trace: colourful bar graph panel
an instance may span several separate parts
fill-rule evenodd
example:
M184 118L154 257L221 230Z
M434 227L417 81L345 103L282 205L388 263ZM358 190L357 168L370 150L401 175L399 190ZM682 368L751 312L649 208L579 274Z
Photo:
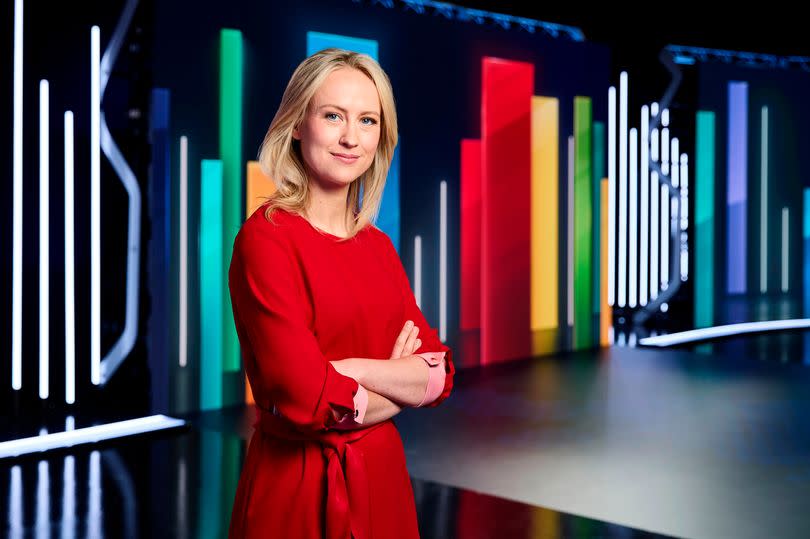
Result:
M551 97L532 97L531 106L531 330L558 329L559 289L559 277L558 273L559 253L558 243L559 227L559 100Z
M593 346L593 304L592 288L593 262L592 258L593 236L592 162L592 107L591 98L578 96L574 100L574 285L574 331L573 346L575 350Z
M694 288L694 323L696 328L709 327L714 326L715 237L714 197L715 187L715 113L708 111L698 111L696 116L695 179L695 211Z
M605 124L601 122L593 122L593 149L592 153L593 157L592 177L593 181L593 232L593 261L601 261L601 235L599 231L601 224L601 181L606 176L605 157L605 150L606 138ZM601 302L595 298L600 298L601 290L602 271L600 262L593 262L593 313L598 314L601 308Z
M608 178L601 179L600 190L600 228L599 234L601 237L600 245L601 247L599 260L601 265L602 275L607 275L608 259L608 234L609 230L608 217L608 199L609 195L608 184ZM610 332L612 324L612 309L608 302L608 284L607 279L602 279L600 285L600 333L599 342L602 347L610 346Z
M727 174L727 212L726 231L727 237L726 260L727 277L726 290L729 294L741 294L746 292L747 266L746 234L747 220L747 154L748 120L747 116L748 100L748 82L730 82L728 86Z
M205 410L222 408L223 342L223 296L228 291L222 265L223 253L223 206L222 202L223 176L222 162L218 160L203 160L201 167L201 215L205 217L200 220L200 265L199 269L200 281L200 375L201 379L200 392L200 409Z
M534 65L526 63L486 57L482 61L481 120L483 168L482 184L481 364L527 357L531 352L530 310L531 276L530 251L531 105L534 83Z
M242 170L243 164L241 152L242 144L243 50L241 32L233 29L222 29L220 35L220 57L219 148L223 174L223 182L221 196L223 219L223 256L219 262L222 267L223 275L227 275L227 270L230 264L233 242L242 222ZM227 287L222 287L222 303L224 311L222 315L223 331L223 367L225 371L240 371L240 351L231 308L230 297Z
M266 201L264 200L276 191L276 186L272 181L264 172L258 162L254 161L248 161L246 169L247 182L246 189L246 213L245 217L249 218L258 207Z
M481 287L481 188L482 173L481 166L481 140L461 140L461 149L460 201L461 207L460 253L461 259L460 276L461 280L460 289L460 327L461 331L480 329L481 313L480 309Z

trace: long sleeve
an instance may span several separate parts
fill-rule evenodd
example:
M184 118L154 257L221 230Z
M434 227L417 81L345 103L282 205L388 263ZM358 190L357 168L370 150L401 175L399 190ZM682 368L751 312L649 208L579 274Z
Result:
M390 239L384 232L379 233L385 240L386 257L398 281L398 284L405 299L405 317L402 321L400 327L408 320L412 320L419 328L419 334L422 344L415 353L419 355L425 352L435 353L440 352L445 352L444 358L445 362L445 373L443 389L435 399L420 406L430 408L437 406L449 396L452 390L455 371L452 350L439 339L437 330L429 325L417 304L406 273L399 257Z
M324 356L313 333L308 329L304 307L306 299L298 270L293 263L288 240L268 223L260 223L254 220L251 226L244 226L236 238L229 274L229 285L236 324L246 368L258 404L274 405L277 411L300 430L317 431L327 429L335 423L333 408L340 414L354 414L354 397L359 387L356 381L337 372Z

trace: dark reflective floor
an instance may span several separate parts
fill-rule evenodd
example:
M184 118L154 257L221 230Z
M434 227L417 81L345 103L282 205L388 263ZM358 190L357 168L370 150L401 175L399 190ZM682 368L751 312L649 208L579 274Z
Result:
M759 344L763 336L712 343L713 349L656 350L618 347L597 353L581 352L458 372L454 396L436 409L408 409L395 418L403 439L417 504L422 538L646 537L743 538L807 538L810 522L810 370L804 360L805 336L769 335ZM49 455L47 459L30 458L0 461L0 528L6 537L223 537L252 421L252 410L239 408L196 416L188 429ZM782 361L781 338L800 347L788 346L787 361Z

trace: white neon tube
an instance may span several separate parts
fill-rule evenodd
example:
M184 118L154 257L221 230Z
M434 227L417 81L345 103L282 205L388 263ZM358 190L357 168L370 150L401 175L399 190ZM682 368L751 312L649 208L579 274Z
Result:
M414 241L414 289L415 301L421 310L422 303L421 299L422 295L422 262L421 235L416 235Z
M627 265L627 125L628 77L626 72L621 72L620 77L619 102L619 208L619 243L618 266L618 307L624 307L626 303Z
M180 194L179 226L180 230L179 277L179 363L180 367L185 367L187 363L188 339L188 140L186 136L180 136Z
M67 404L73 404L75 400L75 280L74 241L74 134L73 115L72 111L65 111L64 116L64 155L65 179L64 228L65 250L64 258L65 270L65 399Z
M675 189L679 188L679 165L678 161L679 151L679 141L677 137L673 137L670 142L670 146L671 164L672 164L671 171L671 178L672 184Z
M648 249L649 235L649 109L645 104L641 109L641 138L640 189L641 193L640 200L640 222L641 226L640 239L640 264L639 303L643 306L647 304L648 292L649 253Z
M82 444L91 443L161 430L179 427L185 425L185 421L162 415L155 415L146 417L83 428L74 430L18 439L0 443L0 458L16 457L20 455L46 451L59 448L71 447Z
M787 330L810 328L810 319L788 319L786 320L777 320L741 323L697 329L640 339L639 344L646 346L669 347L698 341L757 332Z
M439 276L439 298L440 302L439 309L440 313L439 320L439 337L441 342L445 342L447 338L447 231L447 181L440 181L440 253Z
M35 525L37 538L47 539L51 537L50 518L50 482L48 460L42 460L38 462L37 475L36 519Z
M39 114L39 249L39 395L41 399L47 399L49 395L49 290L49 189L49 84L47 80L41 80L39 86L40 107Z
M23 180L22 176L23 142L23 125L22 121L23 103L22 83L23 82L23 0L15 0L14 23L14 40L13 125L13 224L12 273L12 389L21 390L22 348L22 300L23 212Z
M788 292L789 288L789 209L786 207L782 209L782 270L781 289L783 293Z
M661 275L660 286L661 291L667 288L669 277L669 242L670 224L669 220L670 206L667 184L661 184L661 206L660 204L661 218L660 231L661 237L660 241L661 253L660 271Z
M89 461L88 484L87 529L87 537L100 537L103 535L102 516L102 486L101 473L100 452L96 450L91 452Z
M661 129L661 170L664 175L669 176L670 172L670 160L669 153L670 149L669 144L669 129L665 127Z
M615 212L616 184L616 161L615 157L616 151L616 87L610 86L608 93L608 149L607 153L608 163L608 261L607 269L608 273L608 305L613 306L615 302Z
M680 159L680 170L681 187L680 191L681 201L681 221L680 225L681 233L681 281L687 281L689 272L689 262L688 233L687 233L689 213L689 202L688 192L689 188L688 167L688 156L684 152Z
M69 455L64 458L63 479L62 518L60 525L61 535L61 539L75 539L76 535L76 503L75 459L73 455Z
M651 171L650 188L651 213L650 220L650 283L650 299L656 299L658 294L659 281L658 280L658 264L659 256L658 245L659 233L658 228L660 225L658 213L659 189L658 175L656 171Z
M630 165L629 174L629 272L629 279L628 283L629 289L629 307L636 307L637 303L637 290L638 286L637 269L638 240L637 235L637 190L638 183L637 172L638 168L637 155L638 142L637 139L637 130L633 127L629 132L629 161Z
M669 126L669 110L670 109L666 108L662 110L661 115L661 124L664 128Z
M92 26L91 31L91 66L90 147L90 195L91 257L91 337L90 341L91 381L94 385L99 385L101 381L100 365L101 361L100 324L100 204L100 31L98 26Z
M9 525L8 539L22 539L25 537L24 516L24 509L23 505L24 499L23 492L22 473L20 465L16 465L11 468L9 492L8 527Z
M762 125L761 136L761 192L760 201L761 248L760 265L760 293L767 293L767 284L768 228L768 138L768 106L763 106L761 110L761 121Z

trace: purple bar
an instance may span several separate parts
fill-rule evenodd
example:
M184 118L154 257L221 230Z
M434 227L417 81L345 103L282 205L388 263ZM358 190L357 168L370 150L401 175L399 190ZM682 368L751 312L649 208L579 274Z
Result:
M746 292L746 273L747 257L746 248L747 204L747 127L748 82L730 82L728 87L727 202L727 247L726 251L727 283L727 292L731 294L741 294Z

